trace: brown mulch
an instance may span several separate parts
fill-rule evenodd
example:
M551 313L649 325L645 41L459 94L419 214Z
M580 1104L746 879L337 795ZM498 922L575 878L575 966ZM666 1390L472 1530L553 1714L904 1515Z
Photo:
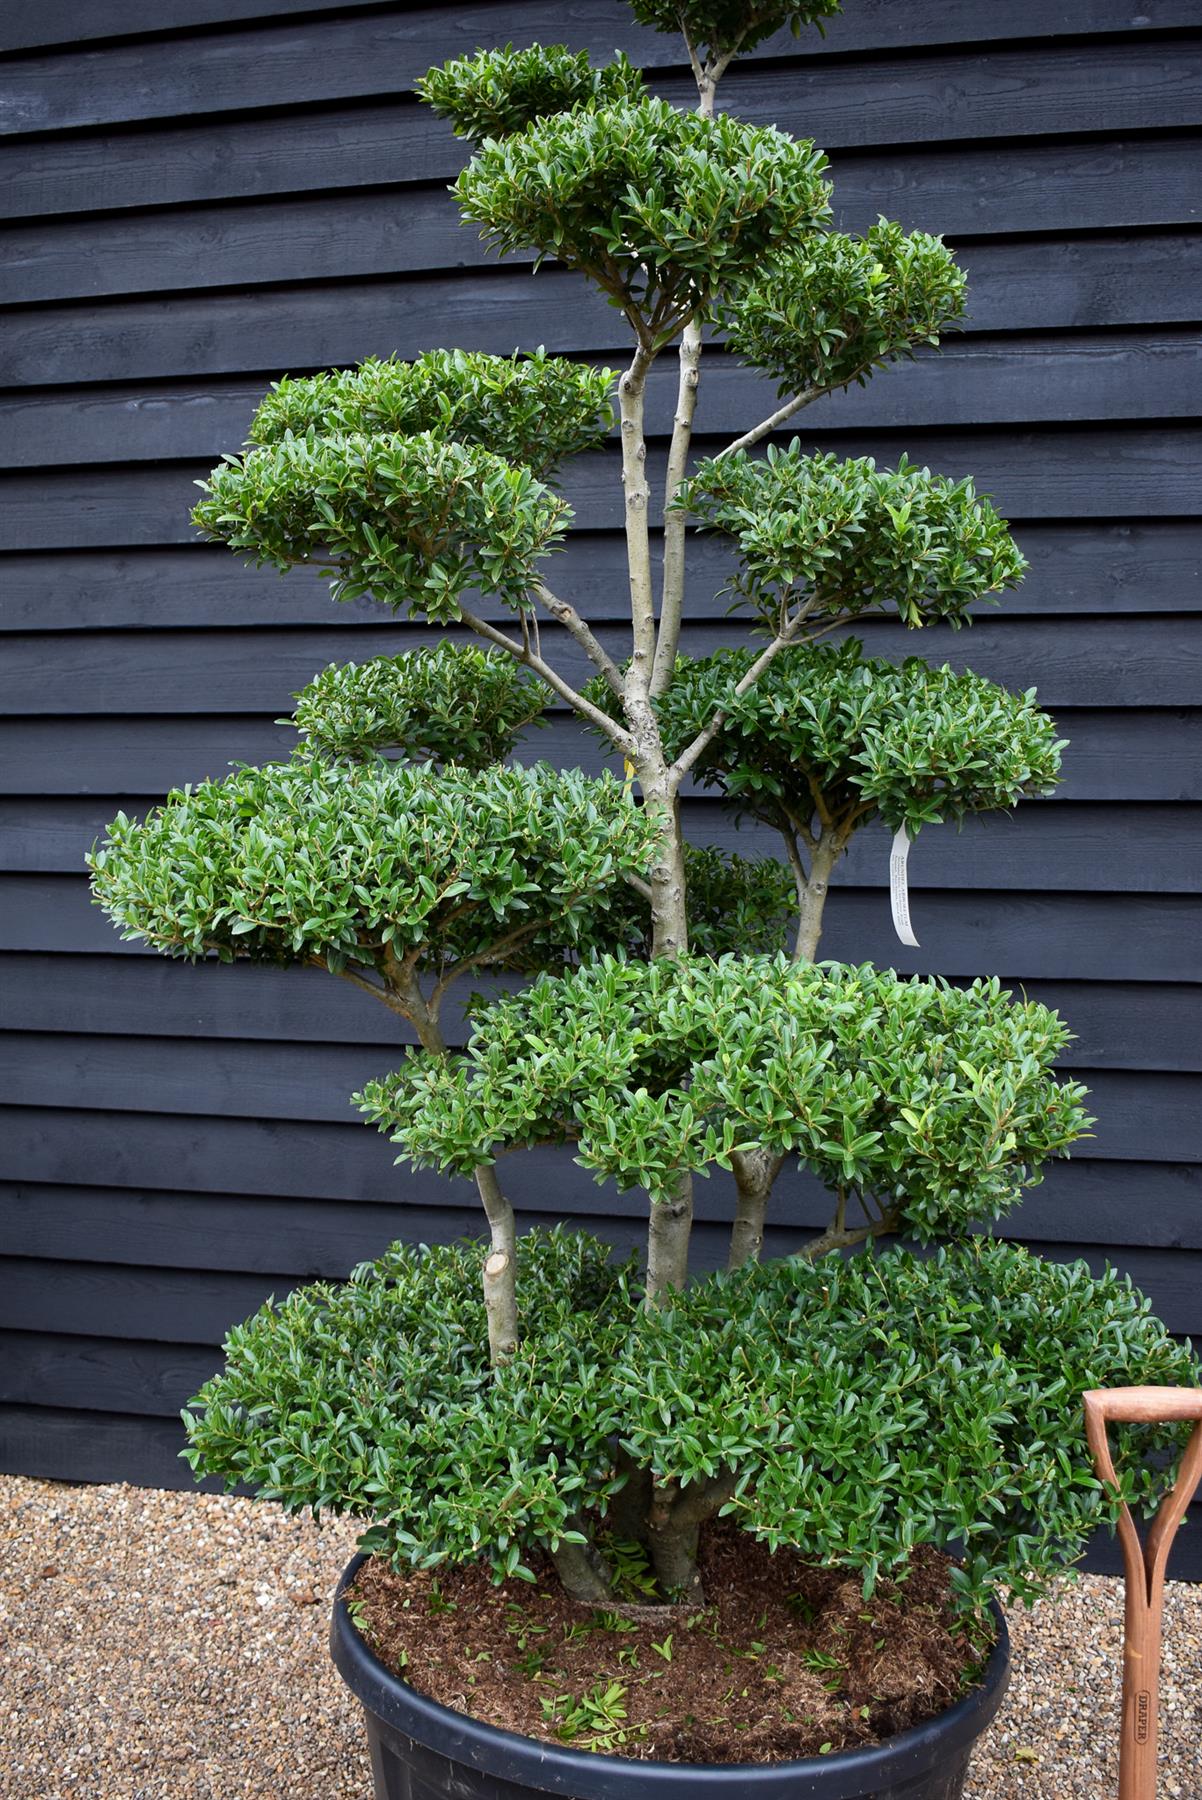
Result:
M354 1614L374 1653L420 1691L453 1709L529 1736L622 1756L684 1762L771 1762L874 1743L940 1712L958 1697L980 1663L951 1612L947 1559L930 1549L916 1552L904 1584L882 1583L867 1602L858 1579L811 1565L793 1551L770 1552L745 1533L720 1522L710 1526L701 1546L706 1608L664 1608L658 1619L606 1613L569 1599L548 1567L534 1586L516 1578L496 1587L484 1568L398 1573L377 1559L366 1564L353 1591Z

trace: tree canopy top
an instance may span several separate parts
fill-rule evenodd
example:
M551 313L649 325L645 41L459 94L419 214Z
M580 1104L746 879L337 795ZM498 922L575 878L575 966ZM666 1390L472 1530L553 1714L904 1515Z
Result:
M750 276L762 260L830 219L829 184L821 179L827 158L810 143L724 114L714 120L680 111L659 98L646 98L635 104L589 108L538 118L523 131L482 144L455 184L464 218L482 225L484 235L502 254L531 250L583 272L651 336L670 336L684 319L726 285Z
M434 112L450 121L457 135L470 140L477 149L484 142L518 133L540 117L584 107L641 101L646 92L643 75L620 51L613 63L594 68L586 52L572 52L562 45L536 45L517 50L511 46L451 60L432 69L416 83L416 91Z

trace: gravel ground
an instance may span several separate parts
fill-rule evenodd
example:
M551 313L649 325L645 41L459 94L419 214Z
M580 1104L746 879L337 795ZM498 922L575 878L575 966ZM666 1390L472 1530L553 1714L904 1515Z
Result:
M317 1526L245 1500L109 1486L78 1487L0 1476L0 1797L17 1800L370 1800L370 1778L353 1704L334 1673L325 1651L328 1596L355 1536L345 1524ZM1117 1790L1116 1730L1122 1619L1122 1584L1108 1578L1084 1577L1029 1614L1017 1608L1010 1618L1016 1663L1008 1701L978 1755L965 1800L1108 1800ZM1202 1800L1202 1587L1169 1584L1162 1708L1161 1800Z

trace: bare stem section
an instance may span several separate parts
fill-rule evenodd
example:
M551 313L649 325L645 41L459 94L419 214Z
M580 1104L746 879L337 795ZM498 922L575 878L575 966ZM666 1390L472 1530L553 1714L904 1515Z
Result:
M767 1211L773 1187L784 1159L764 1150L735 1154L731 1161L736 1183L736 1209L732 1227L727 1266L732 1270L759 1260L762 1252Z
M492 1366L501 1366L512 1358L518 1342L518 1322L516 1287L517 1243L515 1215L491 1165L475 1171L475 1181L490 1229L490 1252L484 1264L483 1283ZM426 1002L412 966L392 956L388 965L388 1003L410 1021L425 1052L443 1058L448 1052L440 1021L437 1003Z
M494 1367L510 1362L517 1347L517 1318L514 1273L516 1260L509 1249L494 1247L483 1262L482 1281L487 1318L491 1361ZM485 1192L481 1179L484 1175L492 1176L492 1170L479 1170L476 1175L483 1199ZM496 1195L500 1198L500 1189L496 1186ZM496 1240L496 1230L494 1226L494 1245ZM485 1198L486 1211L489 1203Z
M655 355L651 346L640 343L630 365L618 383L625 527L632 626L632 660L626 683L627 694L649 694L655 649L655 609L649 538L650 487L646 467L646 446L644 426L646 377Z
M683 1289L687 1282L689 1245L693 1215L693 1186L691 1176L686 1174L679 1177L668 1195L651 1201L648 1240L645 1303L653 1309L671 1298L672 1293Z
M702 348L702 325L696 314L684 328L679 349L680 374L665 486L664 530L664 561L659 628L651 686L653 697L664 692L670 683L679 646L684 602L686 549L688 524L686 511L674 504L686 475L699 385Z
M811 851L809 867L804 884L799 893L798 929L793 954L793 961L814 961L822 931L824 909L831 877L841 849L831 834L825 832L815 841Z

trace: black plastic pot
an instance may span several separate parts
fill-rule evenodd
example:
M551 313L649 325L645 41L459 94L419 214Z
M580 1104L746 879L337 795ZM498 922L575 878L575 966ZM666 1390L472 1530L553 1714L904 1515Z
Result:
M1009 1644L1004 1618L995 1604L999 1636L979 1688L934 1719L901 1733L879 1746L767 1765L705 1765L639 1761L565 1748L505 1731L449 1709L416 1692L373 1655L349 1617L343 1596L365 1558L357 1555L344 1572L334 1604L330 1649L338 1670L364 1708L377 1800L522 1800L551 1793L577 1800L627 1800L632 1794L660 1800L692 1800L697 1793L716 1800L960 1800L973 1746L1000 1706L1009 1678Z

